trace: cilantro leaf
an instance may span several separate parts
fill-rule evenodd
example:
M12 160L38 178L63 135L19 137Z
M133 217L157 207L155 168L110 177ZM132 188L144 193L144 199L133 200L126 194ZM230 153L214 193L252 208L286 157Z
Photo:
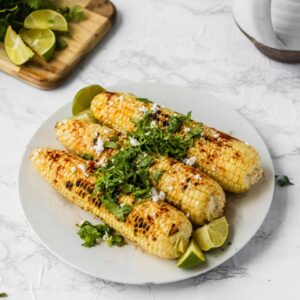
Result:
M81 157L86 160L92 160L93 159L93 155L89 154L83 154Z
M279 186L283 187L291 185L293 185L295 184L291 182L288 176L284 175L280 177L278 176L280 175L276 175L275 177Z
M119 235L112 235L108 238L107 243L109 247L114 246L120 247L121 246L124 244L124 240L123 236Z
M78 5L76 5L72 7L67 7L59 8L58 10L65 18L68 22L78 22L82 21L86 19L86 16L84 11L82 7Z
M52 1L48 0L28 0L28 4L31 8L35 10L44 9L51 9L56 10L56 7Z
M185 116L186 115L178 115L176 114L172 115L170 119L169 120L168 128L167 128L169 132L174 133L178 131L183 124L185 122L190 120L191 118L191 112L187 112L189 113Z
M152 174L151 178L156 184L157 182L163 174L165 172L162 170L158 170L156 171Z
M109 142L105 142L104 144L104 148L108 148L115 149L117 148L117 144L115 142L111 141Z
M92 247L99 243L98 242L97 240L100 238L100 234L96 228L90 223L87 221L85 221L79 228L78 232L77 233L84 242L82 245L83 246L88 247Z
M89 222L89 221L85 221L79 225L78 235L84 240L83 246L88 247L92 247L98 244L98 240L101 238L106 241L109 247L114 246L122 246L124 243L124 239L121 235L115 234L115 232L113 228L106 224L100 224L94 225Z
M136 100L137 100L144 103L153 103L153 102L146 98L136 98Z
M127 205L127 204L121 207L121 206L110 200L106 199L103 197L100 198L100 199L105 208L110 211L113 215L115 215L117 219L121 221L125 221L125 216L129 214L131 211L131 206Z

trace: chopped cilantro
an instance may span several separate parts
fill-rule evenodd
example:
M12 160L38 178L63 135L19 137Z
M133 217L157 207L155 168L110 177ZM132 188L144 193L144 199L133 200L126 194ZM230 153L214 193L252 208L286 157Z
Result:
M169 130L165 130L157 126L152 126L151 124L153 115L151 112L147 112L143 118L135 122L136 128L137 128L135 132L129 134L129 137L135 138L140 144L140 149L148 153L159 153L166 156L170 156L177 159L181 159L185 157L188 149L193 143L193 138L201 133L201 128L199 127L192 130L188 133L187 139L178 134L174 133ZM189 114L183 118L186 120L190 118L190 114Z
M156 184L157 182L160 178L164 172L165 171L159 170L155 171L152 175L151 178Z
M94 225L92 224L88 221L84 221L82 224L78 225L79 229L77 233L83 241L85 242L81 245L87 247L92 247L98 244L100 239L106 240L107 244L109 247L114 246L122 246L124 243L124 239L121 235L115 234L115 232L113 228L106 224L102 224Z
M117 246L119 247L123 245L124 241L124 240L123 236L119 235L112 235L108 238L107 243L109 247L113 246Z
M291 182L288 176L284 175L280 177L281 176L277 175L275 177L279 186L283 187L291 185L293 185L295 184Z
M174 133L178 131L185 121L190 121L191 117L191 112L187 112L189 113L185 116L186 115L180 115L176 114L172 115L170 119L169 120L168 128L167 128L169 132Z
M93 159L93 155L89 154L83 154L81 157L86 160L92 160Z
M79 226L78 234L80 237L80 238L85 242L81 245L87 247L92 247L98 244L98 239L100 238L100 234L96 228L91 224L89 222L85 221L81 226Z
M105 142L104 144L104 148L109 148L116 149L117 148L117 144L115 142L111 141L109 142Z
M76 5L72 7L67 7L59 8L58 10L65 18L68 22L72 21L73 22L77 22L85 20L86 18L84 11L81 6L77 5Z
M97 177L97 181L95 185L94 194L97 195L100 191L102 194L100 200L106 208L116 216L119 220L124 221L124 217L130 212L131 208L128 204L121 207L117 204L117 197L121 194L126 194L130 193L138 198L142 198L149 195L150 191L150 182L148 176L148 169L153 161L153 157L140 151L139 147L130 147L119 151L108 162L105 167L100 167L96 173Z
M136 98L136 100L137 100L144 103L153 103L153 102L146 98Z

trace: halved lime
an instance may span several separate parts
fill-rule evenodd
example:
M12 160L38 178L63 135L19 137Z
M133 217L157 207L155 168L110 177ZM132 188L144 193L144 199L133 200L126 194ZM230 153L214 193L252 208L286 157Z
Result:
M41 57L42 57L47 61L49 61L52 57L54 53L56 40L55 35L52 30L48 29L30 29L30 30L23 32L20 34L25 43L31 48Z
M177 267L184 268L188 269L196 267L203 263L205 261L205 257L203 253L195 241L192 239L186 251L177 261Z
M71 119L76 119L84 121L88 121L92 123L96 123L96 121L92 114L92 113L89 107L88 109L84 110L70 118Z
M88 108L89 108L92 100L95 96L105 91L106 90L102 87L98 85L90 85L78 91L73 101L72 110L72 114L75 115Z
M200 247L203 251L207 251L213 248L221 247L224 243L227 238L228 234L228 228L229 226L227 222L225 217L224 216L220 218L213 221L208 224L201 227L195 230L192 235Z
M38 10L34 11L26 17L24 23L24 27L28 29L51 29L55 31L68 31L68 24L64 16L57 12L53 10L47 9L40 9L42 10Z
M7 29L4 42L5 49L7 54L9 58L13 63L17 65L21 65L31 59L34 55L33 51L28 47L25 44L20 36L13 30L11 26L10 25Z

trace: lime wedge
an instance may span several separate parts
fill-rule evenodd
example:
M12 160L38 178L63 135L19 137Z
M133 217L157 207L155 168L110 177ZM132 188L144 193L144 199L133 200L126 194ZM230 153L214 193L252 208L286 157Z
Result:
M42 57L47 61L49 61L53 56L55 50L55 46L56 40L55 35L52 30L48 29L31 29L29 30L24 32L20 34L24 42L32 49L41 57Z
M75 115L88 108L89 108L92 100L95 96L105 91L106 90L102 87L98 85L90 85L78 91L73 101L72 110L72 114Z
M26 17L24 23L24 27L28 29L51 29L55 31L68 31L68 24L65 18L59 13L53 10L47 9L40 9L42 10L38 10L34 11Z
M27 47L20 36L9 26L7 29L4 42L5 49L7 54L9 58L14 64L18 65L22 65L34 56L34 54L31 50L31 49Z
M203 253L195 241L192 239L186 251L177 261L177 267L184 268L188 269L196 267L201 264L205 261L205 257Z
M87 121L92 123L96 123L96 121L92 114L91 110L90 109L89 107L88 109L84 110L70 118L71 119L77 119L83 121Z
M207 251L213 248L221 247L224 243L227 238L228 234L228 227L229 227L225 217L224 216L220 218L213 221L208 224L201 227L195 230L192 235L200 247L203 251Z

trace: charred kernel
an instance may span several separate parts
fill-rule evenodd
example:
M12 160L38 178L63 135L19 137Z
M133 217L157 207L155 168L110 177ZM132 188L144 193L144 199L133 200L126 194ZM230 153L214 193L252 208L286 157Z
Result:
M81 183L81 180L79 179L77 179L76 184L77 187L79 187Z
M74 184L69 181L67 181L66 184L66 188L71 189L73 185Z
M170 236L178 232L179 232L179 230L177 226L173 223L170 230L168 234L168 236Z

